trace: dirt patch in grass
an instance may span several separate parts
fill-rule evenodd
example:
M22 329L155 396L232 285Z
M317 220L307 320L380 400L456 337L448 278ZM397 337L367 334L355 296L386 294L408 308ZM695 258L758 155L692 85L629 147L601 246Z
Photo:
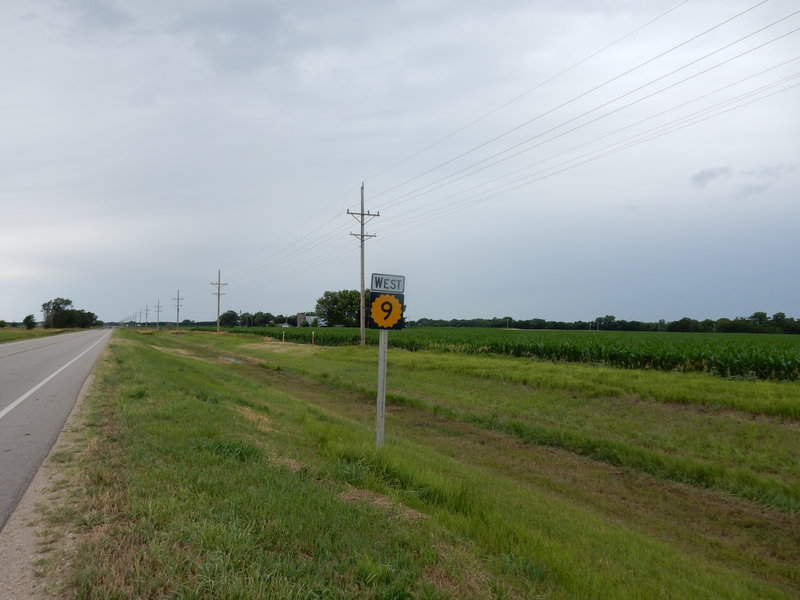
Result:
M297 473L304 469L306 465L303 462L296 459L285 457L279 457L274 459L273 457L272 462L280 466L282 466L288 469L294 473Z
M239 347L243 350L253 350L264 351L272 353L291 354L294 356L311 356L317 354L323 350L323 347L309 344L300 344L288 342L282 342L273 338L263 338L263 342L243 344Z
M256 424L260 431L268 432L274 430L272 426L272 420L265 416L257 413L248 407L238 407L237 409L240 414L250 421Z
M370 490L360 489L348 484L347 489L338 495L342 500L351 503L368 503L378 507L388 513L395 516L399 516L410 521L428 519L426 515L397 502L386 496Z
M492 590L491 578L467 547L458 547L450 543L440 541L435 543L434 548L438 557L438 564L424 570L424 578L438 590L449 595L454 598L495 598L499 596ZM509 595L507 590L502 597L511 599L522 598L516 595Z
M160 346L151 346L152 348L157 350L171 355L185 358L189 358L208 361L208 357L205 357L198 354L182 348L172 348Z

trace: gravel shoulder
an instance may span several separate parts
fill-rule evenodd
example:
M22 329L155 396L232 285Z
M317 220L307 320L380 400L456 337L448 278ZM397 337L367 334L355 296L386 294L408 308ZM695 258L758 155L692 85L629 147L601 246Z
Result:
M61 574L58 567L52 566L46 569L42 566L48 554L68 548L70 534L49 524L44 512L60 499L58 489L65 476L65 466L51 458L68 450L76 443L71 433L81 427L81 412L82 402L92 382L92 373L85 381L74 406L61 433L37 472L15 510L0 533L0 600L62 600L67 597L59 592ZM50 565L59 565L62 561L55 561Z

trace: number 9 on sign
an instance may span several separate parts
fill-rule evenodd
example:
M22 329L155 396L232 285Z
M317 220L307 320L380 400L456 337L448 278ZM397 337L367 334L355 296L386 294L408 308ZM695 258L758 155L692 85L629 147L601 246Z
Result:
M402 295L388 294L372 293L370 299L369 313L370 320L369 324L371 328L387 329L397 329L401 327L400 323L403 315L403 299Z

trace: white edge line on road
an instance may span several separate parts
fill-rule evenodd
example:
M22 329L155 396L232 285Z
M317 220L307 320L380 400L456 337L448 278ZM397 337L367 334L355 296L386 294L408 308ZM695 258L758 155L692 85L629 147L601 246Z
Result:
M91 350L105 339L106 335L104 335L88 348L67 363L17 399L1 411L0 412L0 420L17 406L55 377Z

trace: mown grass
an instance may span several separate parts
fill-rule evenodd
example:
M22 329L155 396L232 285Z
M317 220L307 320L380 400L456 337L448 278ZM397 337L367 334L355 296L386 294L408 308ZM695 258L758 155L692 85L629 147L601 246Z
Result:
M50 329L33 329L29 330L25 328L8 327L4 328L0 328L0 343L3 343L41 337L49 336L63 333L70 330Z
M456 547L451 535L422 519L412 519L351 496L341 497L348 489L344 481L326 478L327 470L298 458L319 441L305 433L310 424L326 421L322 415L288 397L262 389L247 378L231 372L231 363L201 362L118 341L102 366L107 375L88 403L105 416L100 439L87 461L86 482L89 493L78 524L85 536L77 556L71 584L78 598L450 598L436 589L440 578L457 590L471 580L471 570L484 568L468 549L455 551L451 557L442 548ZM512 588L498 575L493 585Z
M722 492L663 480L632 460L615 461L559 443L540 440L496 423L520 423L532 429L541 420L558 435L617 444L620 454L646 449L657 455L751 473L783 484L796 475L795 458L797 422L719 409L717 403L676 405L652 395L644 397L587 394L508 381L458 368L454 355L390 352L390 398L386 448L373 448L374 350L255 343L250 336L163 333L145 336L125 331L100 366L104 374L90 399L99 435L85 466L88 493L80 522L84 534L72 582L80 598L590 598L791 598L799 591L800 527L793 509L767 500L741 500ZM768 442L740 451L734 442L749 421ZM707 428L714 443L691 442ZM567 373L576 365L547 365ZM501 373L509 359L496 359ZM726 434L713 434L721 422Z
M640 469L659 477L720 489L796 512L800 506L800 449L797 420L770 413L800 415L800 388L798 384L746 381L734 382L697 374L637 372L533 362L520 359L397 352L391 356L388 388L393 402L424 408L436 414L508 433L528 442L559 447L614 464ZM313 362L302 352L261 354L274 367L289 369L369 395L375 392L374 353L348 347L316 350ZM688 406L673 403L675 397L692 399Z

